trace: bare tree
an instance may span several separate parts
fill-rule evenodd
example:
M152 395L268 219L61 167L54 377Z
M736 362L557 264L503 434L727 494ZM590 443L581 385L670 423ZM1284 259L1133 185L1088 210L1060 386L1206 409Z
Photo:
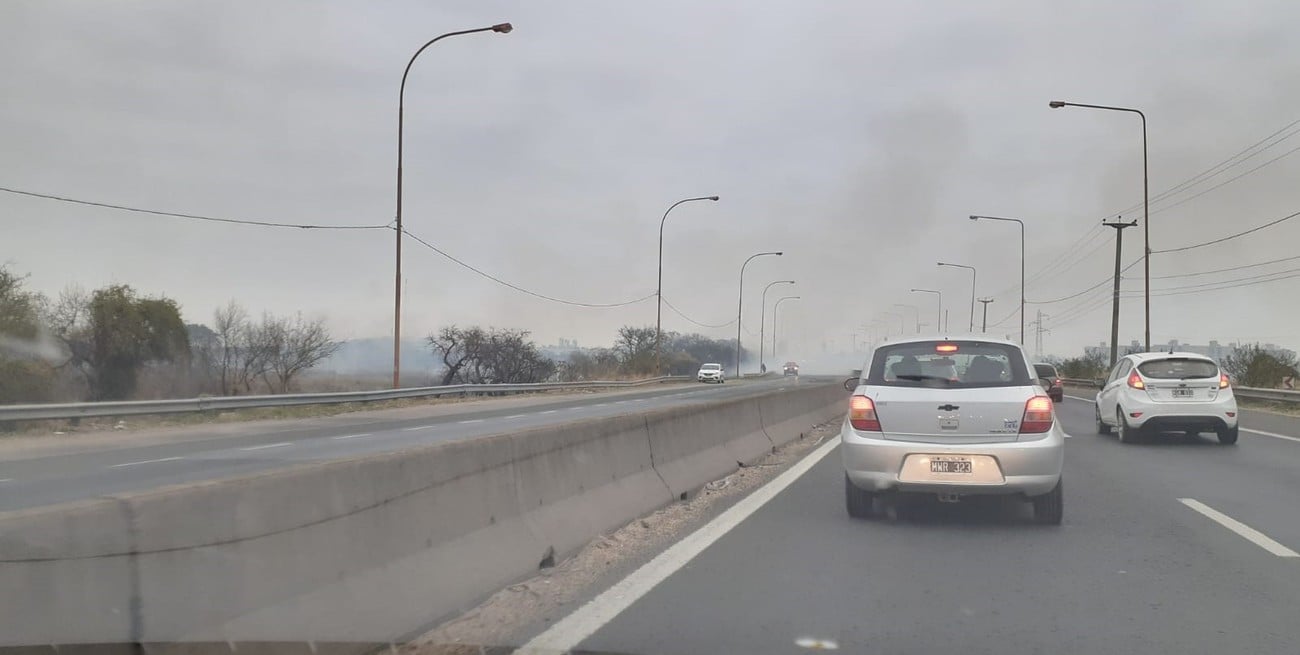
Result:
M298 313L293 319L268 317L263 320L263 337L267 343L267 371L274 379L275 384L269 384L275 392L286 393L290 390L294 377L301 372L314 366L334 354L342 344L332 339L328 329L321 318L308 320Z
M233 395L237 370L239 366L242 341L248 322L247 312L232 299L228 304L215 310L213 324L217 342L217 351L214 355L215 364L218 369L222 395Z
M460 328L452 325L429 337L428 342L433 353L441 358L444 366L442 384L464 383L481 384L520 382L539 382L550 378L556 371L555 363L541 354L528 338L528 331L507 329Z
M445 367L441 384L446 385L452 384L461 374L462 370L476 359L486 338L484 331L477 327L463 329L453 325L442 328L437 335L431 335L427 338L430 348L436 356L440 357Z
M619 336L614 347L619 356L620 362L625 370L630 373L643 373L652 370L654 365L654 353L656 332L653 327L643 327L625 326L619 329Z
M251 393L255 382L259 379L264 379L270 368L272 352L275 347L275 329L273 325L276 319L269 314L264 314L260 324L255 324L250 321L245 321L238 331L236 352L237 356L234 371L234 382L243 387L245 393Z

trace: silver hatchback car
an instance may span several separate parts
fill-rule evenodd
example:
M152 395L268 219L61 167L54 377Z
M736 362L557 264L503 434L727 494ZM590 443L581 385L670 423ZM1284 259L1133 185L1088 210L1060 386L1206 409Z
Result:
M1065 434L1055 417L1053 403L1033 375L1034 369L1017 343L973 336L955 339L914 338L887 343L875 348L855 387L841 435L847 510L852 517L870 517L874 498L881 493L914 492L938 495L941 500L954 501L966 495L1017 495L1032 501L1035 519L1041 523L1060 524L1063 514L1062 472Z

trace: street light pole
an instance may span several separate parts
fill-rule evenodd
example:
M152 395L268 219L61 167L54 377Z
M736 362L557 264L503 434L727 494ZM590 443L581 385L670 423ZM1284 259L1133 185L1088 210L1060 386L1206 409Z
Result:
M941 267L953 267L966 269L970 270L972 275L971 292L970 312L969 316L968 331L973 333L973 320L976 295L976 277L977 273L976 268L972 266L951 263L939 262L936 264Z
M509 33L513 29L511 23L502 23L488 27L451 32L439 36L427 42L412 55L403 73L399 90L396 197L395 236L395 291L394 314L393 383L393 388L400 387L400 340L402 287L402 252L403 218L402 213L403 191L404 92L408 75L416 59L424 50L444 38L481 32Z
M982 219L998 221L1013 222L1019 224L1021 240L1021 257L1020 268L1021 272L1020 305L1019 311L1020 317L1020 342L1023 347L1025 343L1025 240L1025 227L1022 219L999 217L976 215L972 215L968 218L973 221Z
M741 343L742 316L743 308L743 282L745 269L750 261L758 257L765 256L782 256L783 252L777 251L772 252L764 252L755 254L746 259L741 268L740 273L737 325L736 374L737 379L741 379L741 370L740 372L742 350Z
M895 317L899 319L900 323L900 336L905 335L905 315L900 313L886 312L882 312L883 315L888 316ZM886 330L886 335L888 334L888 330Z
M981 303L983 312L982 325L982 333L987 333L987 313L988 305L995 300L992 298L981 298L977 300Z
M1150 312L1151 308L1150 267L1150 259L1151 249L1149 235L1149 189L1147 123L1145 115L1140 109L1058 101L1049 101L1049 107L1055 109L1065 107L1075 107L1125 112L1137 114L1141 118L1143 145L1143 166L1144 218L1143 222L1144 234L1144 262L1145 292L1145 326L1144 331L1146 352L1151 352L1151 325Z
M767 291L774 285L779 284L795 284L795 280L784 280L782 281L775 281L770 283L764 288L761 301L762 307L760 317L760 373L763 369L764 360L763 357L763 351L765 339L765 311L766 303L765 299ZM772 353L775 356L775 326L774 329L774 347Z
M773 339L772 354L775 355L777 344L777 310L782 302L788 300L800 299L800 296L786 296L776 300L774 304L773 329Z
M908 304L894 304L893 307L910 309L914 312L915 318L915 322L916 334L919 334L920 330L920 321L919 319L920 311L917 306Z
M663 235L664 225L670 212L679 205L688 202L705 200L718 201L720 196L716 196L688 198L677 201L666 210L662 218L659 233L658 272L658 278L656 295L657 303L655 343L655 367L656 375L660 374L661 362L661 340L662 294L663 252Z
M940 331L944 329L943 322L942 296L941 291L928 289L922 289L912 288L911 292L931 293L936 295L937 299L936 331Z

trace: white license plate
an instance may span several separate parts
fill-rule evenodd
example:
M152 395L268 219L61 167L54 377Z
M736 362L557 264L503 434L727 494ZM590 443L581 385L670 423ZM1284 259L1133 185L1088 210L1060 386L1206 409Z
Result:
M1172 396L1176 398L1188 398L1193 396L1194 392L1192 389L1179 388L1172 390Z

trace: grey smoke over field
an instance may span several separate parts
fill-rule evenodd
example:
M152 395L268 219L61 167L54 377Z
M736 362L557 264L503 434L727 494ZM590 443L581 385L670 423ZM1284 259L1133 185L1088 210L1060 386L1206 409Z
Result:
M407 93L405 226L468 264L538 293L586 303L625 302L654 292L659 218L682 197L719 194L722 201L679 206L665 226L664 297L696 322L719 326L735 320L739 264L754 251L783 250L786 256L756 259L747 271L743 339L757 344L761 288L774 279L799 281L768 293L767 330L775 297L799 295L781 308L782 355L798 358L847 347L851 335L899 302L932 311L933 298L909 293L912 286L942 289L951 327L965 329L970 291L966 271L935 268L938 260L975 265L996 333L1018 335L1018 236L1012 225L969 222L972 213L1018 216L1029 224L1028 261L1031 302L1065 298L1107 279L1113 262L1112 233L1095 225L1141 199L1140 124L1129 114L1046 107L1050 99L1142 107L1150 118L1151 192L1167 190L1300 117L1293 78L1300 45L1283 30L1300 18L1300 6L1285 2L1163 4L1002 2L854 3L788 1L765 3L478 2L447 7L421 3L90 3L25 0L0 4L0 66L6 98L0 109L0 186L176 212L316 224L385 224L393 219L397 89L404 64L418 46L441 32L513 21L514 33L461 36L432 46L413 67ZM232 297L251 310L326 316L341 339L391 335L393 232L338 232L261 228L168 219L0 193L0 256L50 296L72 282L88 288L119 282L178 299L188 321L202 322ZM654 300L616 308L576 307L524 296L406 241L404 336L419 337L450 323L530 329L539 341L607 345L620 325L654 323ZM1295 346L1295 278L1222 290L1186 286L1296 268L1295 261L1219 274L1159 279L1153 304L1153 341L1272 340ZM1193 195L1300 146L1290 137L1241 165L1152 207L1151 243L1157 250L1212 239L1300 210L1294 190L1300 155L1288 156L1200 197ZM1153 276L1199 273L1296 255L1300 224L1287 223L1221 245L1152 257ZM1029 307L1048 314L1047 351L1068 355L1109 335L1107 285L1088 295ZM665 307L665 328L734 338L736 326L701 328ZM1125 297L1123 339L1141 338L1141 298ZM1126 261L1141 253L1140 229L1126 232ZM1140 265L1126 275L1125 294L1141 289Z

